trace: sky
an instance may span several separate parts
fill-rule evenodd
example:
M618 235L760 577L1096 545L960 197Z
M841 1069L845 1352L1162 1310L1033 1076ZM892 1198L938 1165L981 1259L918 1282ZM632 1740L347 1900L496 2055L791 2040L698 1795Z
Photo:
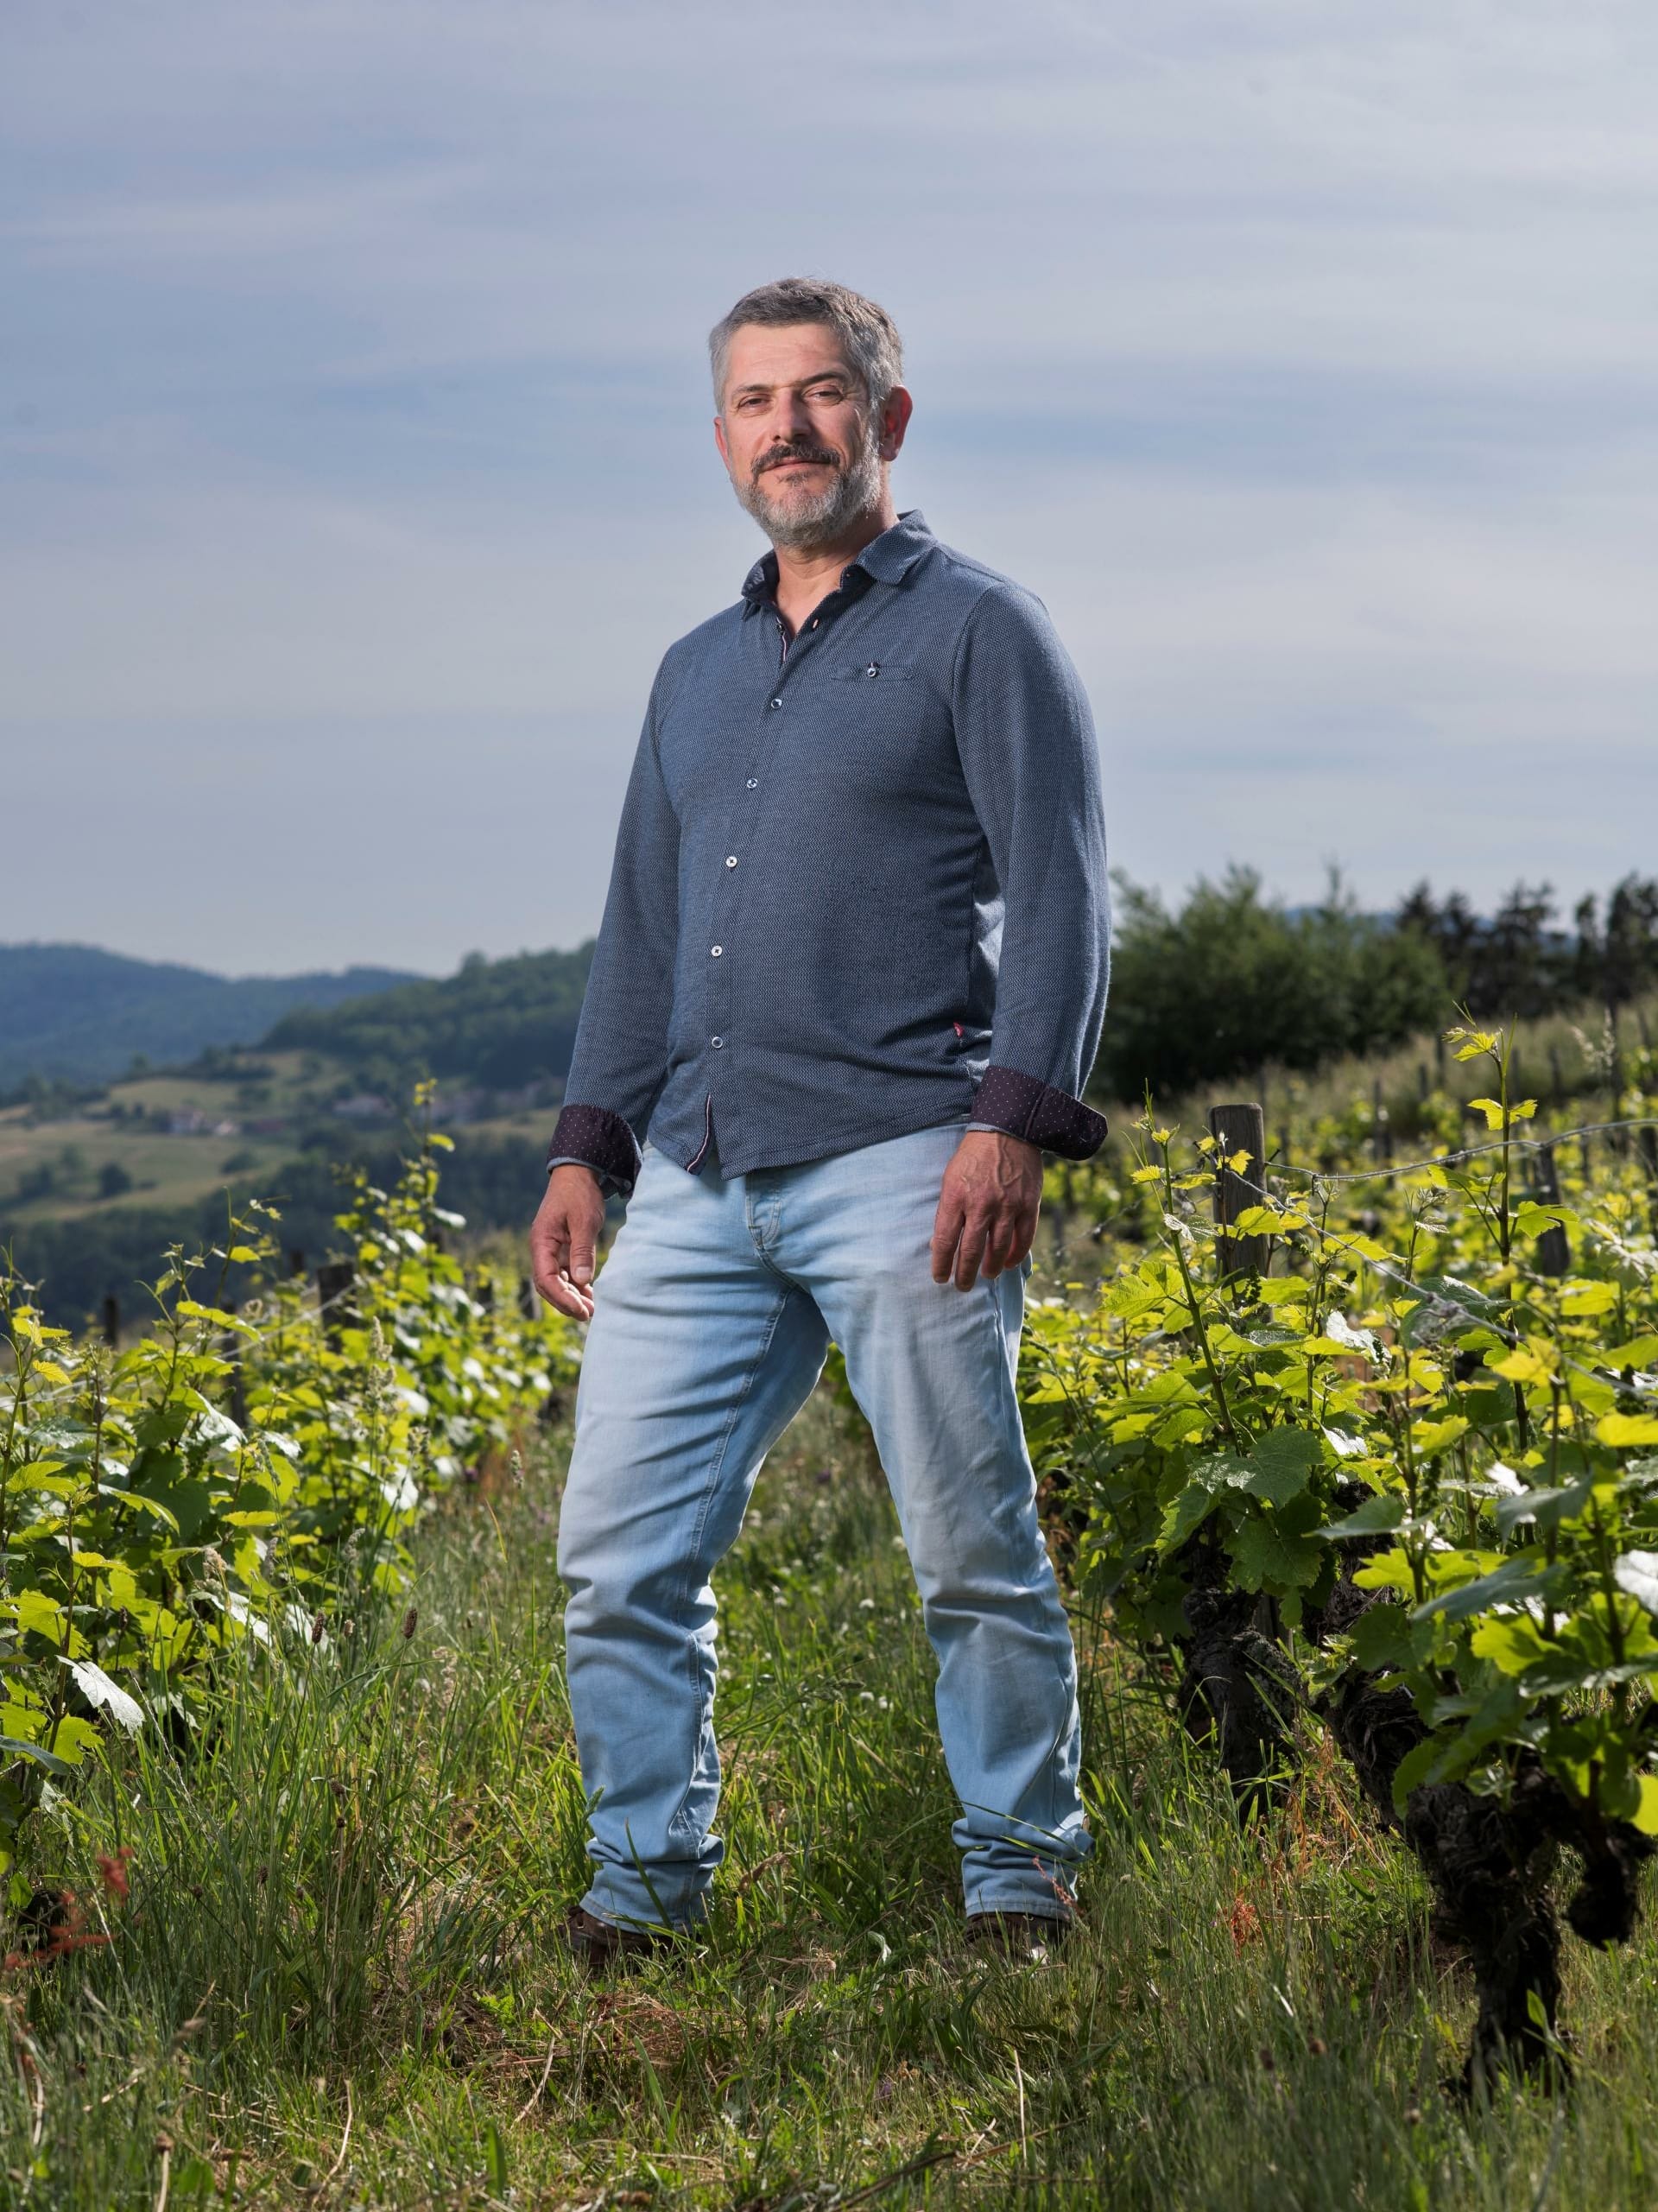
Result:
M622 793L653 671L668 643L734 596L760 544L714 454L705 333L743 289L788 272L834 276L882 301L902 330L916 416L893 480L899 506L1041 595L1080 669L1097 716L1113 864L1168 896L1240 862L1292 903L1318 895L1331 863L1378 910L1424 876L1491 904L1516 878L1552 882L1563 902L1658 863L1658 16L1645 0L848 0L830 12L701 0L0 0L0 941L69 939L244 973L372 961L445 973L465 954L576 944L598 925Z

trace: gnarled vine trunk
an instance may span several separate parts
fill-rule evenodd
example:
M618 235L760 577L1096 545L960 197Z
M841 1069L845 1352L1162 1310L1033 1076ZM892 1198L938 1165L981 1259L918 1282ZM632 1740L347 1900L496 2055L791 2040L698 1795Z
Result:
M1408 1693L1378 1688L1376 1677L1351 1666L1316 1707L1380 1820L1400 1833L1433 1887L1437 1929L1466 1951L1475 1976L1478 2016L1462 2077L1466 2088L1507 2064L1530 2072L1564 2063L1558 2033L1561 1930L1550 1888L1563 1849L1581 1861L1581 1880L1565 1912L1573 1931L1598 1948L1629 1939L1638 1917L1640 1869L1657 1846L1627 1822L1602 1821L1533 1763L1522 1763L1507 1802L1477 1793L1459 1781L1421 1785L1410 1792L1402 1820L1394 1805L1394 1781L1402 1761L1428 1733ZM1212 1747L1242 1806L1256 1810L1283 1793L1300 1761L1295 1716L1308 1702L1300 1675L1281 1642L1271 1607L1227 1586L1225 1559L1216 1545L1198 1537L1182 1556L1190 1587L1185 1601L1179 1708L1190 1733ZM1304 1624L1313 1642L1349 1632L1362 1613L1389 1595L1357 1589L1345 1558L1329 1601Z
M1178 1696L1182 1720L1195 1740L1212 1744L1242 1806L1256 1810L1285 1791L1300 1761L1294 1722L1306 1699L1298 1670L1283 1646L1270 1604L1227 1587L1225 1558L1218 1548L1200 1538L1189 1546L1183 1561L1191 1584L1182 1607L1187 1632L1178 1644L1182 1668Z
M1548 1887L1562 1847L1578 1854L1583 1876L1566 1914L1575 1933L1598 1948L1629 1938L1637 1920L1639 1871L1655 1844L1626 1822L1604 1822L1533 1763L1522 1764L1507 1803L1478 1794L1459 1783L1422 1784L1410 1792L1402 1822L1395 1810L1392 1788L1400 1763L1428 1733L1407 1693L1377 1689L1374 1678L1351 1669L1319 1705L1323 1716L1380 1818L1398 1829L1433 1886L1440 1929L1467 1950L1475 1974L1478 2013L1464 2074L1465 2088L1490 2076L1506 2061L1529 2071L1562 2062L1557 2034L1561 1932ZM1345 1568L1319 1623L1323 1634L1345 1633L1370 1605L1392 1600L1356 1588Z

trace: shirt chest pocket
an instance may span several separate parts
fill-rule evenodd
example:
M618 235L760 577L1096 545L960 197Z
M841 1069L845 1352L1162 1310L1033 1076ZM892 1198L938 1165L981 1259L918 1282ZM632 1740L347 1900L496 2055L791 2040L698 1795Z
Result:
M908 682L914 675L913 662L885 660L878 656L872 656L864 662L838 664L830 673L834 682L865 687L872 696L883 687Z
M839 795L887 805L923 798L933 806L950 790L958 774L948 703L914 659L889 660L873 652L864 659L848 658L826 669L814 719L819 733L810 747L813 774L820 781L813 796L833 804Z

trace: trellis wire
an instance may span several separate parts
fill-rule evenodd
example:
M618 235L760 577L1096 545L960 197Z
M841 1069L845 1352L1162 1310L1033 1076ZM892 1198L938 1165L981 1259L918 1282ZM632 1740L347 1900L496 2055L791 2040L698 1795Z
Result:
M1275 1176L1298 1176L1310 1182L1328 1183L1372 1182L1419 1174L1433 1168L1443 1168L1504 1149L1500 1137L1487 1144L1460 1148L1442 1155L1386 1169L1377 1168L1359 1171L1329 1171L1269 1160L1263 1164ZM1658 1128L1658 1118L1642 1117L1582 1125L1536 1138L1509 1136L1509 1150L1538 1150L1548 1144L1618 1131Z

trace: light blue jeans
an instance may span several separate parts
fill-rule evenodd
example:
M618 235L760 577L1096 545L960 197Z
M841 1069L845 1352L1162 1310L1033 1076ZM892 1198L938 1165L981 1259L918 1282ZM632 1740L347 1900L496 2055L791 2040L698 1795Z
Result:
M710 1575L736 1538L761 1461L813 1389L832 1336L877 1443L922 1600L924 1624L938 1662L936 1715L962 1815L954 1825L969 1913L1016 1910L1064 1919L1076 1867L1091 1848L1078 1790L1080 1740L1073 1640L1041 1531L1014 1384L1028 1263L964 1292L931 1279L929 1249L941 1179L964 1127L953 1122L804 1165L722 1179L712 1157L693 1176L649 1145L625 1218L598 1277L578 1391L574 1447L561 1513L558 1563L568 1587L566 1665L597 1868L584 1905L613 1923L688 1924L699 1920L724 1847L712 1832L721 1778L713 1725L717 1610Z

